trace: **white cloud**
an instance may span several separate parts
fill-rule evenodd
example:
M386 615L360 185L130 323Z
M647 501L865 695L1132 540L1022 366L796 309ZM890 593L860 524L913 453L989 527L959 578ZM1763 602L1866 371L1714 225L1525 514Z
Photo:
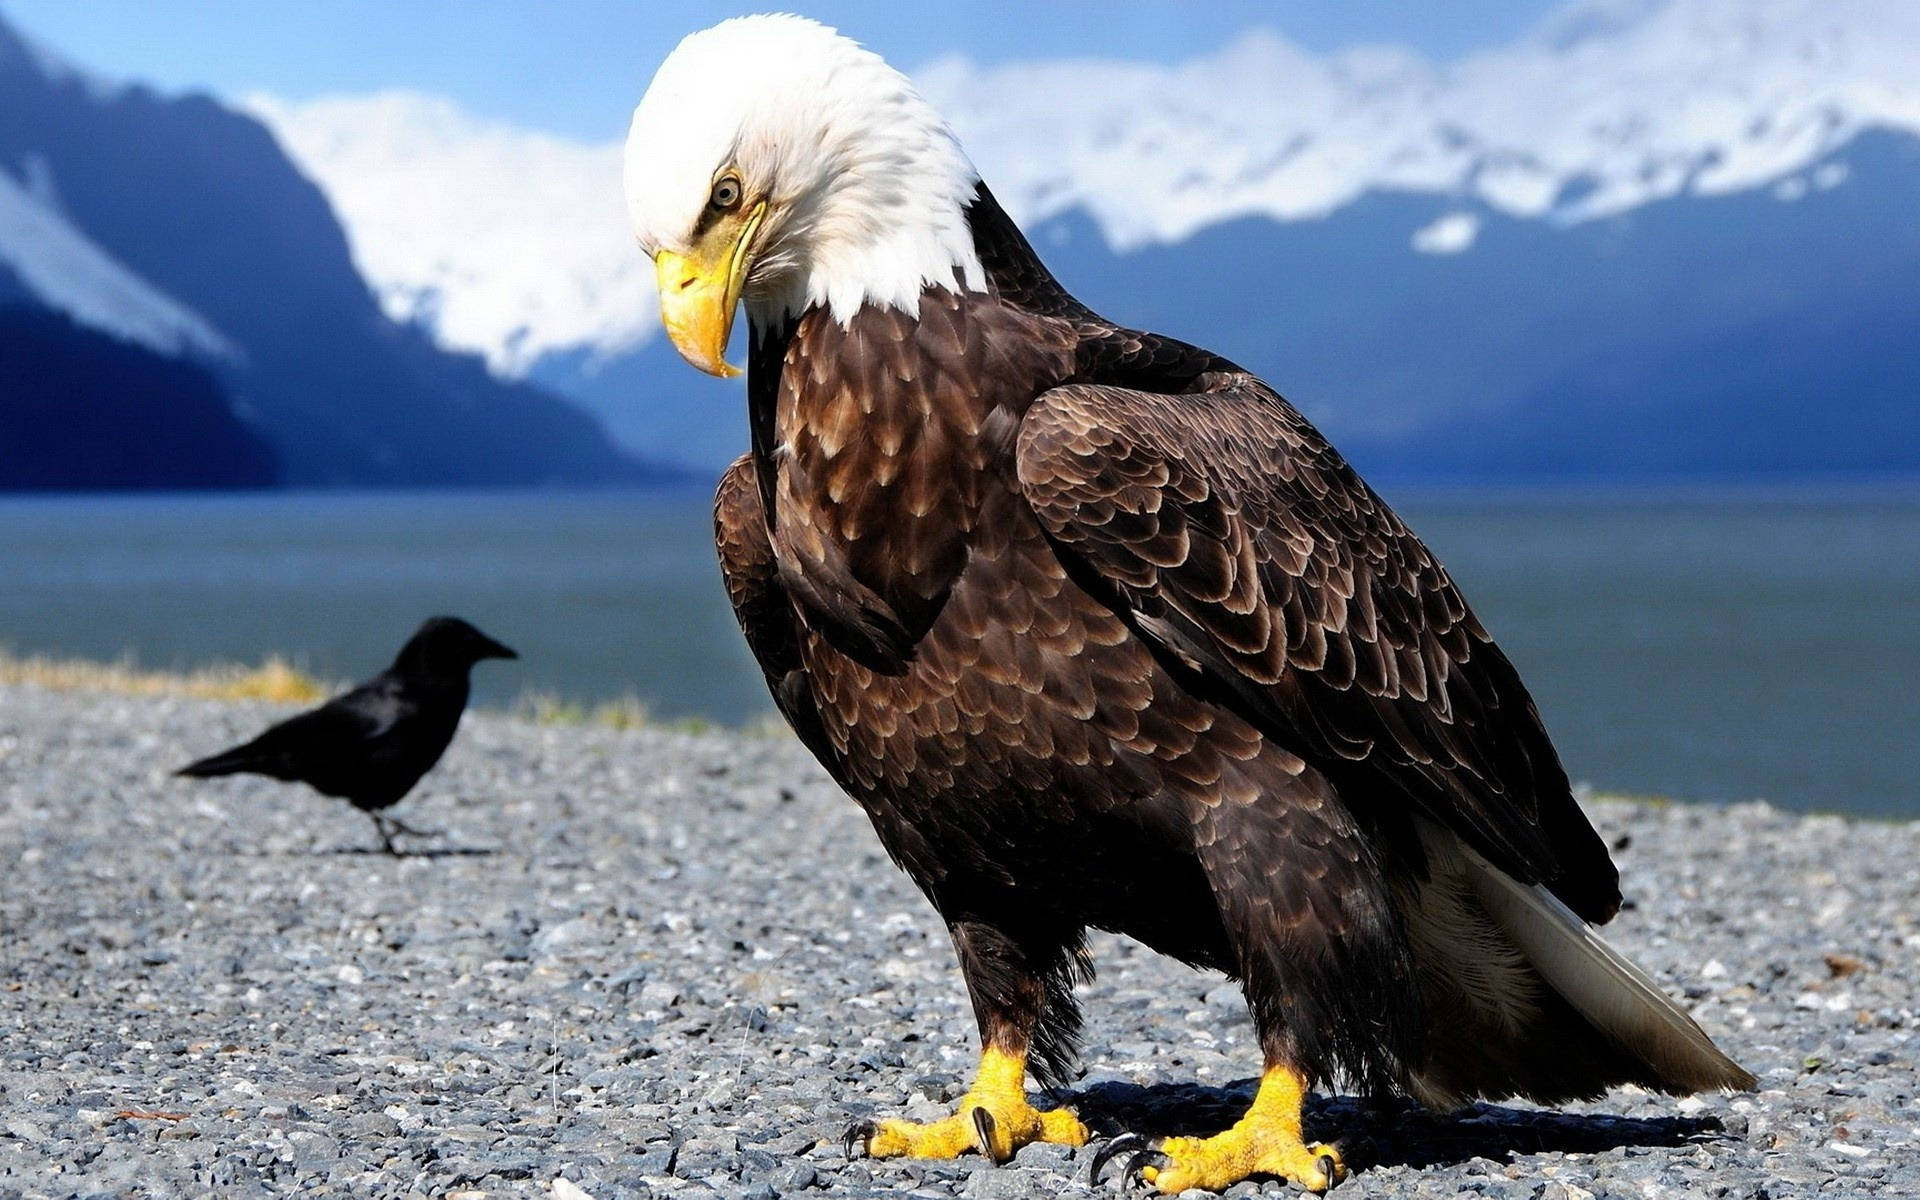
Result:
M1711 195L1770 187L1798 176L1866 127L1920 130L1920 4L1909 0L1591 0L1516 43L1442 67L1404 50L1370 47L1316 56L1273 34L1254 32L1216 54L1173 65L1062 59L982 69L957 58L922 71L920 86L952 122L998 196L1025 223L1083 208L1116 249L1180 240L1207 226L1250 214L1288 221L1326 216L1371 191L1413 192L1476 202L1511 216L1575 224L1681 193ZM653 334L651 275L622 223L617 145L589 146L480 121L428 96L389 94L288 105L262 96L250 102L333 199L348 227L356 257L392 313L431 320L443 342L484 351L498 369L519 371L547 350L582 347L613 354ZM1421 231L1419 250L1462 253L1478 230L1459 212Z

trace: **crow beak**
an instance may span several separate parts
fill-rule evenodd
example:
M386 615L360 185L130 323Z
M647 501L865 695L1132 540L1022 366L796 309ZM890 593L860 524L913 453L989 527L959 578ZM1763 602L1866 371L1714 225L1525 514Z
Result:
M494 658L516 660L520 657L514 650L498 642L488 639L483 644L483 658Z

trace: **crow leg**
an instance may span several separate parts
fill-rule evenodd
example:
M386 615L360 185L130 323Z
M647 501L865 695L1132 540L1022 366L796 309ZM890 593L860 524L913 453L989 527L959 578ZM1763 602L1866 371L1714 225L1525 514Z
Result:
M374 824L384 850L387 854L399 858L402 854L393 841L393 834L401 831L390 827L388 818L376 811L366 810L369 817Z
M406 824L399 819L390 815L385 815L385 819L395 833L408 836L423 837L434 837L441 836L441 831L433 831L416 828Z
M394 836L430 837L439 836L438 832L415 828L384 812L369 809L365 811L374 824L382 842L385 852L396 857L403 856L404 852L397 848L394 841Z
M956 921L950 927L981 1030L982 1054L974 1081L949 1118L924 1124L895 1119L861 1123L848 1131L845 1141L849 1152L860 1143L874 1157L954 1158L971 1149L997 1163L1007 1161L1024 1145L1041 1141L1080 1147L1089 1139L1085 1126L1068 1109L1036 1110L1028 1100L1025 1088L1029 1051L1050 1006L1050 978L1065 973L1045 950L1036 958L1000 930L978 922ZM1051 952L1055 956L1067 951L1061 945Z

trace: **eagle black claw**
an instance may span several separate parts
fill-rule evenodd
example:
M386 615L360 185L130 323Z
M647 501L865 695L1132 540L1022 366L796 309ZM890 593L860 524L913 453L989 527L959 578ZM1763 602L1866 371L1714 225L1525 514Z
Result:
M852 1162L855 1157L855 1147L859 1146L863 1154L870 1138L877 1132L877 1126L870 1120L864 1120L855 1123L847 1128L842 1138L843 1152L847 1162Z
M1328 1190L1332 1188L1337 1181L1335 1159L1330 1155L1323 1154L1317 1159L1316 1166L1328 1182Z
M1172 1160L1158 1149L1150 1148L1139 1151L1130 1158L1121 1177L1124 1188L1130 1188L1137 1183L1144 1184L1148 1183L1142 1173L1147 1166L1162 1170L1171 1164Z
M993 1134L995 1130L995 1122L993 1116L984 1107L975 1107L970 1110L971 1121L974 1129L976 1147L992 1166L999 1166L1002 1160L996 1155L993 1144Z
M1126 1133L1109 1140L1093 1156L1088 1181L1090 1187L1098 1187L1106 1164L1121 1154L1146 1148L1148 1144L1146 1139L1137 1133Z

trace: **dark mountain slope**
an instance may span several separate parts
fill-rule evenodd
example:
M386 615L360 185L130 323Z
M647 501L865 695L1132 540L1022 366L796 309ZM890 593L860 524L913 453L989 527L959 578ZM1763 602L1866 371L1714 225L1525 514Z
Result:
M274 455L261 437L235 418L214 377L203 368L166 357L78 325L63 316L38 307L0 303L0 491L64 490L254 488L274 485L278 476Z
M166 98L140 86L111 90L45 65L0 23L0 169L17 168L31 157L53 184L62 213L92 240L149 282L210 320L242 352L238 361L215 365L241 410L279 452L284 482L305 485L397 485L637 482L655 474L613 447L592 417L537 387L494 381L477 358L438 350L423 333L388 320L355 270L342 231L320 192L293 167L264 126L205 97Z

